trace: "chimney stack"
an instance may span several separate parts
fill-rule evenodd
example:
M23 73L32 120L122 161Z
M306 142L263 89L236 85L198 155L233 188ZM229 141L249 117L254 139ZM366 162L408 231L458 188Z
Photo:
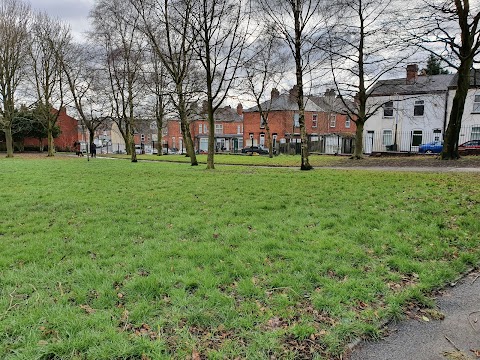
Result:
M418 76L418 65L416 64L409 64L406 69L407 75L407 79L406 77L407 83L414 83L416 80Z
M271 99L272 101L279 98L280 94L278 90L275 88L274 87L271 91Z
M241 103L240 102L237 106L237 114L241 116L242 114L243 116L243 107Z
M296 85L294 85L292 89L289 92L289 100L292 102L297 102L298 100L298 86Z

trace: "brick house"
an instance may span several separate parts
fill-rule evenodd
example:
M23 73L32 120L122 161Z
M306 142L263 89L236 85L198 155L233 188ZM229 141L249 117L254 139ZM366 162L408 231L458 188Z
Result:
M74 143L79 140L78 124L78 120L68 115L65 107L62 107L59 111L58 117L56 125L59 126L61 132L59 136L54 139L55 149L58 151L73 151ZM47 139L42 139L42 144L39 143L39 139L33 138L25 138L23 144L25 148L36 148L41 147L46 148L48 145ZM52 109L52 113L54 113L58 110Z
M309 144L310 151L329 153L351 152L351 145L355 127L345 114L342 114L340 100L336 98L334 92L330 91L324 96L305 96L305 123ZM269 109L268 121L274 149L283 152L300 151L300 136L299 113L297 101L298 93L295 86L287 93L281 95L277 89L272 89L271 98L262 104L263 109ZM257 106L244 110L244 143L248 146L268 146L264 124Z
M214 115L215 127L215 143L217 152L238 152L243 146L243 108L240 103L235 110L229 106L217 109ZM208 152L208 122L205 115L202 110L190 123L190 130L195 149L198 153ZM162 142L164 148L176 148L185 152L185 148L179 120L169 120L164 130Z

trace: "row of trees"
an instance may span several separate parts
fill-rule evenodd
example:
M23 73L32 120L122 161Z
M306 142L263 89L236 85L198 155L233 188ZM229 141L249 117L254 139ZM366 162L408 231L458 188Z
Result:
M115 121L123 136L132 161L136 161L133 136L140 119L155 119L158 127L158 142L161 143L162 130L166 117L174 116L180 120L183 139L192 165L197 165L189 124L190 119L199 113L197 102L204 102L203 111L209 123L208 168L214 169L214 113L229 97L244 96L256 103L263 118L272 155L268 121L270 90L282 84L296 86L302 147L301 169L310 170L304 112L304 94L315 91L319 87L333 84L350 118L357 126L356 142L354 158L362 158L364 124L383 104L371 105L368 99L377 80L401 67L420 49L433 53L458 73L458 88L445 140L444 158L458 158L458 136L471 69L478 53L480 9L470 6L469 0L418 0L418 8L408 12L401 0L339 0L334 2L323 0L98 0L91 12L92 30L86 43L74 43L66 26L44 14L32 14L28 6L19 0L0 0L0 79L1 125L5 133L8 156L12 156L12 115L17 104L15 98L21 89L36 89L27 95L33 98L48 124L47 129L53 129L57 118L51 107L61 108L65 104L73 105L82 123L89 131L91 143L96 129L106 121ZM53 155L53 143L49 134L49 155Z

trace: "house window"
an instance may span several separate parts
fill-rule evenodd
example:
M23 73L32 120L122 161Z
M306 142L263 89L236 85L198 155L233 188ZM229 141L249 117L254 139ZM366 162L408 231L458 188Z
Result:
M412 141L411 145L414 146L419 146L421 143L422 145L422 134L423 136L422 130L415 130L413 131L412 132Z
M162 133L164 136L168 135L168 128L164 128L162 131Z
M203 128L202 124L199 124L199 134L202 134L202 130Z
M277 134L273 134L272 137L272 142L274 143L272 143L274 150L277 144Z
M259 145L262 147L266 146L265 145L265 134L260 134L260 141Z
M242 134L242 132L241 125L237 125L237 134Z
M473 112L476 113L480 113L480 95L475 95L474 97Z
M300 126L299 121L299 115L300 114L296 113L294 115L294 127L298 127Z
M215 124L215 134L223 134L223 124Z
M260 128L265 128L266 119L262 116L261 115L260 124Z
M331 128L335 128L336 126L336 114L330 114L330 121L329 119L330 126Z
M414 116L423 116L424 114L424 101L422 100L416 100L414 104Z
M386 130L383 130L383 137L382 141L383 145L388 146L392 145L393 143L393 141L392 130L388 129L384 129Z
M312 119L312 128L317 128L318 126L318 116L317 114L313 114Z
M141 134L140 138L141 142L144 142L145 140L145 134Z
M473 126L471 132L471 136L470 140L480 140L480 126Z
M345 123L345 128L350 128L351 126L351 120L350 118L346 118Z
M383 117L388 118L393 117L393 101L387 101L383 106Z
M434 137L434 141L440 141L441 137L441 129L434 129L433 132Z
M174 137L172 137L172 148L176 148L176 138Z
M204 124L203 127L203 133L205 134L209 133L208 132L207 124Z

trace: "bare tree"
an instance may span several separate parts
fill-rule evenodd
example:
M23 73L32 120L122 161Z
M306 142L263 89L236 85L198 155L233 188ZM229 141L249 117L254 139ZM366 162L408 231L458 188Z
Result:
M248 58L242 65L242 69L244 73L244 78L245 90L249 96L253 97L261 119L265 129L270 158L273 158L273 143L270 131L269 119L269 115L272 105L272 98L268 96L268 91L275 89L282 80L287 67L288 62L287 55L282 52L282 46L275 34L273 34L270 28L266 28L253 45L249 47Z
M413 23L411 34L417 42L419 47L438 56L451 67L457 70L457 86L446 132L444 136L444 147L441 155L441 159L459 159L458 143L465 103L470 83L472 65L478 62L477 58L480 52L480 31L479 27L480 15L480 7L478 1L462 0L423 0L421 11L414 12L420 14Z
M108 118L103 112L105 104L102 100L103 98L98 90L100 86L99 82L99 71L94 60L98 60L98 55L93 51L94 47L89 45L71 43L69 47L65 49L65 55L62 60L61 64L75 108L82 124L89 130L89 144L93 144L95 131L102 126L103 126Z
M30 7L19 0L1 0L0 3L0 129L4 131L6 140L7 153L7 157L13 157L13 148L12 125L14 119L15 99L18 87L24 76L28 51L28 31L29 23L31 18Z
M356 124L355 150L352 159L361 159L363 155L363 134L365 122L382 107L384 103L368 102L379 79L396 68L410 56L412 50L408 50L408 45L398 37L398 22L394 21L395 14L394 10L398 2L394 0L385 1L379 0L339 0L330 9L332 16L326 26L329 30L327 47L330 57L330 66L334 84L346 111L346 115Z
M187 153L193 166L198 165L189 125L189 100L191 100L191 94L196 92L191 81L194 67L193 56L193 48L194 40L191 29L191 21L193 0L130 0L135 7L142 20L140 28L148 38L151 44L155 57L159 59L174 84L174 89L171 98L180 119L182 136L185 141ZM161 98L157 98L157 106L161 105L158 101Z
M32 40L30 44L30 56L32 71L31 81L34 87L37 100L36 109L38 115L44 123L47 129L48 152L48 156L54 156L55 149L53 133L61 110L64 105L64 88L61 65L64 57L64 52L71 40L69 27L58 20L50 18L47 14L43 13L36 14L32 28Z
M127 152L131 155L131 162L137 162L134 139L136 112L140 104L144 88L142 81L144 78L145 40L138 28L139 16L133 12L130 3L119 0L99 0L91 13L94 29L93 38L102 44L105 58L103 64L107 73L112 117L117 124L125 140Z
M244 1L222 0L198 0L193 2L192 19L193 35L197 42L195 48L198 59L201 64L206 88L205 94L206 96L207 118L209 126L207 169L214 169L215 137L215 126L214 113L223 103L236 80L243 50L246 43L247 31L249 24L249 9Z
M295 72L296 86L298 93L297 100L299 111L299 120L301 139L301 170L309 170L313 167L309 164L308 142L305 123L304 78L305 73L316 66L316 58L321 52L319 49L320 41L324 32L320 21L319 21L323 6L323 2L318 0L258 0L262 10L261 10L270 25L285 42L289 48L295 64Z

